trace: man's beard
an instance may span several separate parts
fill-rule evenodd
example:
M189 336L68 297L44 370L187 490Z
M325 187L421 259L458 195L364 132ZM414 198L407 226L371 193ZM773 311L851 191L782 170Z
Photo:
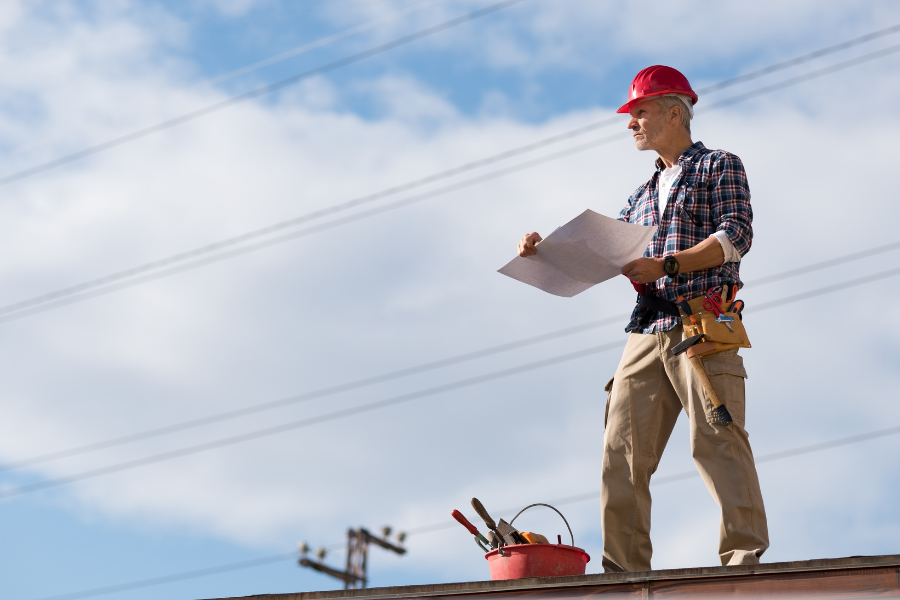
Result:
M651 150L653 149L656 136L650 131L642 129L635 133L641 134L641 137L635 137L634 140L636 149L640 151Z

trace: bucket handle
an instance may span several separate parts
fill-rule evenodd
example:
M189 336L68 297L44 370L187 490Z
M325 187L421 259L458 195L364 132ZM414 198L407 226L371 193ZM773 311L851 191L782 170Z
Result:
M510 525L512 525L516 519L524 512L530 508L537 506L544 506L549 508L556 512L563 520L566 525L571 537L571 544L574 548L574 536L570 527L567 521L560 511L559 511L554 507L548 504L540 503L535 503L527 506L517 513L515 517L510 521Z

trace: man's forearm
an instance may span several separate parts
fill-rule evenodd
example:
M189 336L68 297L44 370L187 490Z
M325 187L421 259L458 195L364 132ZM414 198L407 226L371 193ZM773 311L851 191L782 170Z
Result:
M674 255L679 264L679 272L684 273L703 270L719 266L725 263L725 255L721 244L713 235L694 246L686 250L679 252Z
M674 255L679 264L679 273L686 273L708 269L722 265L725 261L725 254L721 244L715 236L711 236L689 249L679 252ZM663 266L664 258L640 258L626 264L622 269L622 273L630 279L639 283L649 283L666 276Z

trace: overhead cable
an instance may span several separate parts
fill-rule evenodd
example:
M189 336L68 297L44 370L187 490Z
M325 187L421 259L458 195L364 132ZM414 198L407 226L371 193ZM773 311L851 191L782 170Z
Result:
M900 248L900 241L896 241L891 243L879 246L862 251L855 252L837 257L827 261L823 261L805 266L758 278L747 283L746 285L759 286L782 280L788 279L812 272L829 268L839 265L884 253L894 251Z
M845 437L829 441L802 446L762 455L755 458L755 464L767 463L835 448L900 434L900 425ZM651 477L650 485L654 486L670 484L698 477L700 473L695 469L669 475L655 476ZM575 503L599 498L601 493L599 488L588 492L547 500L546 503L556 506ZM444 521L439 523L403 529L407 536L418 535L458 527L458 523L454 521ZM522 506L498 510L497 514L518 512Z
M173 424L50 453L0 465L0 473L132 443L256 414L382 383L522 348L590 330L621 321L629 315L625 314L593 321L514 341L460 354L442 359L312 391L241 408L222 412Z
M592 347L538 361L389 398L317 416L290 422L191 446L84 471L70 475L46 479L32 483L0 490L0 500L39 491L200 453L344 418L370 412L425 397L435 395L582 358L595 354L624 346L624 341ZM744 310L745 314L760 312L818 296L871 283L871 277L862 277L758 305ZM900 274L900 268L881 272L876 275L883 280Z
M35 166L12 173L0 179L1 186L93 155L168 128L176 126L249 99L264 95L310 77L336 69L454 26L486 15L525 0L511 0L496 4L435 26L346 58L320 67L318 72L308 71L247 93L255 95L245 98L243 94L203 109L107 141ZM698 89L698 93L708 93L761 77L765 75L810 61L900 31L900 24L879 30L772 65ZM259 68L269 61L277 59L279 55L244 68ZM305 51L303 46L283 54ZM230 77L242 68L219 77ZM342 36L351 30L333 36ZM367 27L372 24L365 24L357 27ZM329 43L336 40L324 38ZM322 40L311 44L320 44ZM218 109L219 104L225 104Z
M382 214L391 211L597 148L627 138L627 134L610 136L497 170L426 192L330 221L242 246L240 244L375 201L390 195L467 171L471 165L486 165L595 130L615 122L609 119L550 137L540 141L424 178L246 233L68 287L0 307L0 323L16 320L180 273L192 270ZM697 112L708 112L731 106L754 97L780 90L900 51L899 45L865 55L708 105Z
M316 76L328 73L371 57L488 15L522 2L525 0L505 0L423 29L326 64L214 103L207 106L89 147L37 165L0 177L0 187L43 172L107 151L111 149L165 130L187 123L241 103L267 95Z
M631 313L622 314L578 324L522 339L467 352L441 359L307 392L160 427L32 457L0 465L0 473L132 443L256 414L382 383L510 351L580 333L624 321ZM900 249L900 241L831 258L827 260L748 281L745 286L756 287L890 251Z
M12 321L129 288L134 286L230 259L317 233L362 220L482 183L589 150L621 139L620 134L570 148L536 159L501 169L427 192L412 196L324 223L316 225L208 256L209 251L189 253L204 256L191 262L170 261L176 265L162 270L136 268L146 274L136 277L112 275L92 281L113 282L108 285L97 283L85 283L16 303L7 307L0 307L0 324ZM121 273L136 270L130 269ZM13 306L20 307L16 311Z
M848 49L873 40L900 32L900 24L879 30L836 44L781 62L700 88L696 90L698 94L709 93L762 77L769 74L808 62L821 57Z
M389 22L447 1L448 0L428 0L378 18L304 44L294 48L234 70L222 74L206 80L198 84L209 86L221 83L298 56L308 52L334 43L372 29Z
M69 475L0 490L0 500L64 485L174 459L274 435L377 410L444 393L559 364L625 346L623 341L610 344L599 345L530 363L413 392L313 417L306 418L187 447Z
M900 268L888 269L890 270L881 271L869 276L861 277L837 283L806 292L802 292L776 300L761 303L754 306L751 312L755 313L811 298L846 289L872 283L875 276L880 280L900 275Z
M825 67L778 82L755 89L734 97L715 102L710 105L696 109L695 112L703 113L734 105L752 98L767 94L809 81L881 58L900 52L900 44L897 44Z
M165 575L119 584L111 585L85 590L43 597L37 600L76 600L149 587L250 568L272 564L296 557L298 552L288 552L237 562Z
M160 259L152 261L22 301L0 307L0 315L6 314L79 293L212 253L326 217L388 197L446 179L540 149L622 121L617 116L555 135L509 150L376 192L247 232ZM450 192L442 189L434 191L438 195ZM616 141L617 136L609 141Z
M422 10L446 1L447 0L429 0L385 16L353 27L319 39L209 79L198 85L214 85L272 65L358 34L383 24ZM771 65L697 89L698 94L710 93L752 80L838 52L890 35L900 32L900 24L879 30L784 61Z

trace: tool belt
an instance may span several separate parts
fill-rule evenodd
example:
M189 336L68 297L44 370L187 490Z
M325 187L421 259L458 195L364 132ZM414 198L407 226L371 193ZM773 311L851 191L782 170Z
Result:
M685 340L702 335L702 340L689 344L687 351L690 356L705 356L714 353L741 347L750 348L750 343L738 312L723 312L725 316L734 319L727 324L716 320L716 314L703 306L707 296L703 295L687 301L691 311L691 316L680 309L677 303L647 293L646 286L631 281L638 294L638 302L639 306L667 315L681 318L683 324ZM727 306L730 311L735 305L734 286L726 284L721 287L722 295L725 297L721 307ZM732 297L727 297L730 290ZM684 352L678 349L677 353Z
M680 317L681 314L676 303L656 296L646 294L638 290L639 294L638 299L638 304L642 307L650 309L671 316Z
M751 345L739 314L730 311L734 302L734 298L728 298L723 304L730 308L722 314L735 320L728 323L718 322L714 313L703 307L705 296L700 296L688 301L694 320L682 310L680 314L683 324L685 340L698 335L703 335L703 340L690 347L687 351L689 356L704 356L719 352L736 348L750 348Z

